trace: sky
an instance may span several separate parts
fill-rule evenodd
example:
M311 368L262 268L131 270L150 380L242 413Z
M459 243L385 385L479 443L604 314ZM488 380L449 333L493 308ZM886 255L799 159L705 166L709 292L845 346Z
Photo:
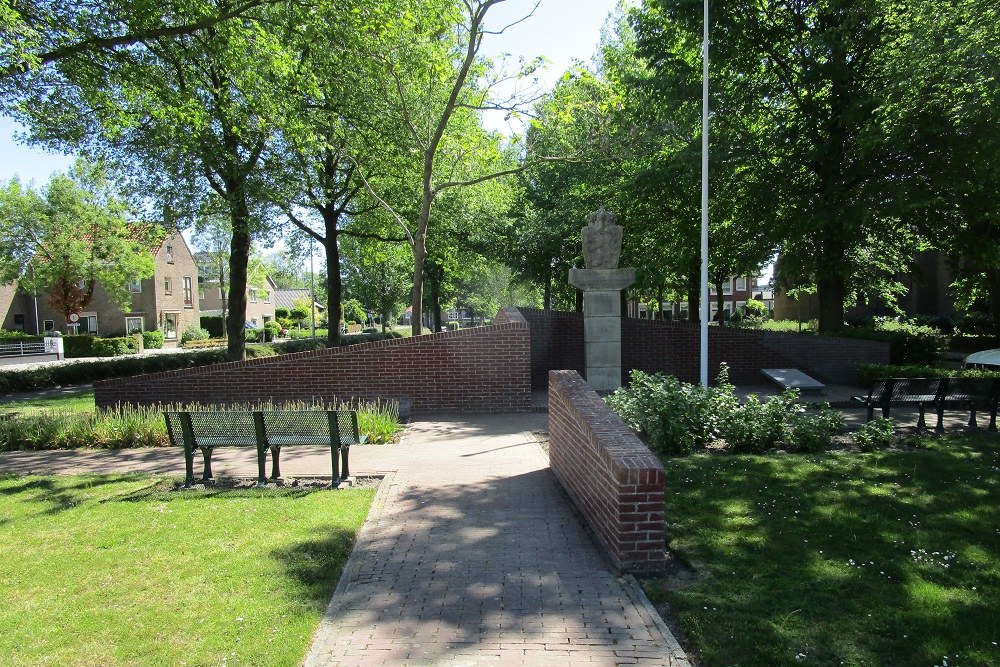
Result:
M551 61L546 70L538 74L541 84L549 88L576 58L588 65L599 43L601 29L607 16L617 6L617 0L542 0L533 15L499 35L488 35L484 40L482 53L491 57L504 53L512 54L515 64L519 55L529 60L541 54ZM24 181L34 180L39 185L45 183L53 172L64 171L72 162L73 157L23 145L15 137L25 130L8 118L0 116L0 183L18 175ZM488 21L489 29L496 30L524 16L534 5L534 0L507 0L490 10ZM508 130L500 114L484 119L489 129Z

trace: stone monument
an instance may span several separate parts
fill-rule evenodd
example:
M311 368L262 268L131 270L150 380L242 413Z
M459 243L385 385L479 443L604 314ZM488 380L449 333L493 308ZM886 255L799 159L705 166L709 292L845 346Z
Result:
M588 225L582 229L583 250L586 268L569 270L569 283L584 292L584 330L586 381L597 392L609 392L621 387L622 366L621 361L621 291L635 282L635 268L617 268L622 244L622 227L616 224L617 215L601 209L588 216Z

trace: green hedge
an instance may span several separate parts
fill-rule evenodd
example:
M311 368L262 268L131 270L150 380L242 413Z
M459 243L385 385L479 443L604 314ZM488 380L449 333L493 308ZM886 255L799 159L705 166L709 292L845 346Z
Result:
M200 327L208 331L211 337L220 338L224 336L224 319L220 316L200 316Z
M871 327L848 327L832 335L843 337L884 341L890 343L890 365L907 365L911 364L928 365L933 363L945 347L946 337L939 331L931 327L905 322L899 322L892 320L884 320Z
M64 336L64 350L66 358L99 357L121 356L138 352L138 346L134 337L99 338L88 334Z
M857 372L859 383L863 386L871 386L876 379L891 378L928 378L951 377L984 377L991 378L1000 377L1000 371L992 371L972 369L950 369L918 364L900 365L885 365L863 364L858 366Z
M142 335L144 347L147 349L161 349L164 343L165 337L162 331L156 330L149 331L144 331Z
M71 385L84 384L111 378L141 375L150 373L202 366L227 361L225 348L186 353L164 354L60 365L53 365L27 370L0 371L0 394L6 394ZM277 353L270 346L247 346L247 358L273 356Z

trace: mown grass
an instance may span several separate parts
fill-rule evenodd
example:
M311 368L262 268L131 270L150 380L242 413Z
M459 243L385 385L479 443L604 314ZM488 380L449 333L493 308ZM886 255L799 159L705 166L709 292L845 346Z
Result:
M95 410L95 406L93 389L67 389L56 395L40 397L23 398L7 403L0 404L0 414L35 414L43 412L91 412Z
M0 612L0 663L14 665L299 665L372 501L374 490L316 491L298 489L190 492L173 491L170 481L140 476L79 476L75 477L0 477L0 588L5 596Z
M1000 439L987 433L973 438L957 436L926 441L926 449L865 454L838 452L816 455L703 455L666 459L668 536L670 547L693 567L693 575L645 582L651 598L667 602L691 646L705 665L1000 665L1000 490Z

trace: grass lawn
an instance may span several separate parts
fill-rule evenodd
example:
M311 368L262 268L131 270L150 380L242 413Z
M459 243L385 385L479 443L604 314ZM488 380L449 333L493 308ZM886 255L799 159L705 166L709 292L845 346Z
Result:
M92 388L67 390L57 395L35 398L20 399L14 402L0 404L0 414L18 413L23 414L36 414L42 412L91 412L95 410L94 394Z
M668 537L672 549L693 568L693 573L644 583L653 601L668 603L687 640L704 665L1000 665L1000 437L984 434L974 437L953 436L925 440L926 449L865 454L842 452L813 455L776 454L761 456L701 455L666 460Z
M305 489L177 492L167 480L133 476L19 477L0 477L0 589L0 663L16 665L299 665L375 494L373 489L322 491Z

